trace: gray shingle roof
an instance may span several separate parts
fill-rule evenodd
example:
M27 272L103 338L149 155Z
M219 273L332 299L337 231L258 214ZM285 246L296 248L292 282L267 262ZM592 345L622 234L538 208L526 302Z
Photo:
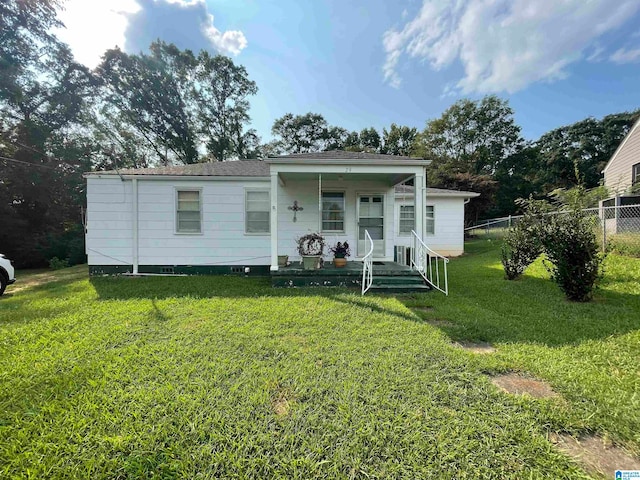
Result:
M213 162L185 165L153 168L133 169L128 169L91 172L86 175L117 175L118 173L124 175L154 175L177 176L232 176L263 177L269 176L269 165L263 161L257 160L243 160L241 161Z
M400 159L407 160L409 159L420 160L422 159L412 157L391 155L382 154L376 153L356 152L337 150L333 150L329 151L308 153L301 153L270 157L274 159L325 159L329 160L342 159L366 159L389 160L391 161Z
M475 192L456 190L446 189L427 187L426 192L427 196L445 196L468 197L472 198L475 197L480 196L480 194ZM413 195L414 187L410 185L397 185L395 188L396 195L400 195L405 194Z

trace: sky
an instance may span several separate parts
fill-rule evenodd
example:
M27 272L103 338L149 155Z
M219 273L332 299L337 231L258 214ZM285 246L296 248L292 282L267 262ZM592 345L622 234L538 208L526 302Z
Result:
M372 126L380 130L394 123L423 129L428 120L439 117L445 109L461 98L479 99L489 93L508 99L525 138L534 140L547 131L592 116L599 118L608 114L640 108L640 0L317 0L67 0L60 17L66 27L57 34L70 46L78 61L95 68L105 50L117 46L132 54L144 51L155 38L197 51L204 49L229 56L238 64L243 65L260 90L251 100L252 127L268 142L273 121L286 113L321 113L330 124L354 130Z

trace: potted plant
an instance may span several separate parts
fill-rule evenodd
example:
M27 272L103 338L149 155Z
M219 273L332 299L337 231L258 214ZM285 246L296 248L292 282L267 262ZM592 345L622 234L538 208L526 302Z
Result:
M296 240L298 253L299 253L303 260L303 266L305 270L311 270L320 268L320 261L322 257L325 245L324 239L319 233L311 233L301 237Z
M347 262L346 257L350 256L351 253L349 244L345 241L346 242L338 242L335 246L328 248L334 255L334 266L337 268L343 268Z

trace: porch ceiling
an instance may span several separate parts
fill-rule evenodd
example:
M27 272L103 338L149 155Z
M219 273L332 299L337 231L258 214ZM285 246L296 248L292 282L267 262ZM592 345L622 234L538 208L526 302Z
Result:
M400 173L345 173L322 173L322 182L348 182L373 181L383 183L389 186L393 186L413 178L414 174ZM319 177L319 173L303 172L279 172L279 177L285 184L289 182L314 180L317 181Z

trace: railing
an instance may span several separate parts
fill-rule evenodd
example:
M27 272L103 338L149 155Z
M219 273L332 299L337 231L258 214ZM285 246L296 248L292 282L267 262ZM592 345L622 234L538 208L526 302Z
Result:
M373 256L374 246L373 241L368 231L365 229L365 241L370 245L368 253L364 256L363 261L362 289L362 296L370 289L373 279Z
M423 278L431 287L448 295L448 283L447 266L449 259L430 249L422 240L414 230L412 232L411 267L420 273Z

